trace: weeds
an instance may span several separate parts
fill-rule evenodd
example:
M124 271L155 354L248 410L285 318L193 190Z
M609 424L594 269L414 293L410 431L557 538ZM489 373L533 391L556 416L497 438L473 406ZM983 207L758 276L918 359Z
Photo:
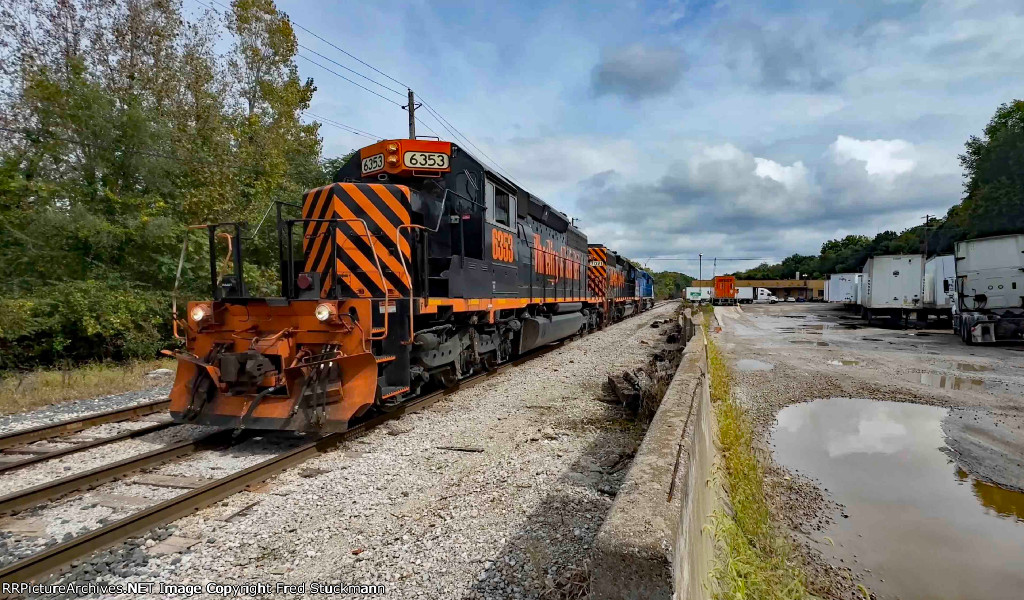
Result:
M22 411L53 403L120 393L168 384L169 380L165 379L153 381L146 377L147 373L158 368L174 368L175 362L172 358L156 360L133 362L126 364L96 363L74 368L55 370L42 370L3 375L0 379L0 414L4 414Z
M708 360L712 403L718 423L723 460L723 473L726 479L731 511L719 510L711 516L711 527L717 543L717 551L712 576L716 584L715 595L716 599L743 600L788 600L815 598L806 589L806 576L797 562L790 542L776 531L773 525L764 487L765 479L763 467L757 459L753 446L753 429L744 411L732 398L730 376L724 357L712 339L708 335ZM707 336L710 319L705 317L704 329Z

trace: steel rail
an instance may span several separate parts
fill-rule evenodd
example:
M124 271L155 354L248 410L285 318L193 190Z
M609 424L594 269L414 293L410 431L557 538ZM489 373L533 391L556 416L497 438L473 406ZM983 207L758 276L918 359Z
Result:
M105 445L115 442L140 437L178 424L173 422L155 423L155 424L137 429L126 431L116 435L75 445L70 447L56 450L42 454L35 455L27 459L12 463L0 464L0 473L16 470L30 465Z
M52 424L19 430L0 435L0 449L29 443L66 434L75 433L94 426L109 423L122 421L166 410L169 406L169 398L89 415Z
M11 493L0 497L0 514L17 512L81 489L88 489L138 470L229 441L231 432L227 430L219 430L200 438L172 444L143 454L130 457L119 461Z
M16 562L0 570L0 582L26 582L57 571L81 557L180 518L210 505L333 448L343 441L354 438L385 422L426 408L447 396L469 388L496 375L561 347L569 340L564 340L541 348L489 371L466 379L450 387L427 394L387 413L383 413L358 424L343 432L328 434L245 469L175 497ZM170 459L193 450L197 445L217 436L225 436L231 432L223 429L198 441L180 444L62 480L27 490L18 499L0 498L0 510L13 505L25 507L88 485L93 485L141 468L138 464L140 458L151 464Z

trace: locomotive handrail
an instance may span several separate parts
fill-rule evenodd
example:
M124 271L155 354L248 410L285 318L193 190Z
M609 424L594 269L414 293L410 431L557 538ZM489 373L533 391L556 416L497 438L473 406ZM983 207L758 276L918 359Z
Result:
M172 336L181 341L185 338L179 334L178 329L179 320L177 310L177 296L189 241L189 232L193 230L207 229L209 233L210 243L211 289L214 300L219 300L216 279L216 257L214 251L214 239L217 228L228 225L235 226L236 236L241 239L241 229L244 223L240 222L219 222L207 224L198 224L186 226L186 230L180 255L171 296L172 304ZM236 275L240 284L243 282L241 264L241 241L232 249L231 234L222 233L228 237L229 255L235 254L236 266Z
M474 201L460 194L449 189L446 189L439 208L437 222L434 228L432 229L423 225L413 224L401 224L396 229L395 239L396 247L400 249L401 229L403 228L424 230L433 233L437 233L440 228L448 195L452 194L470 202ZM398 254L409 289L409 316L410 322L408 343L413 343L414 333L414 294L412 278L404 258L404 255L399 249Z
M362 225L365 235L356 233L353 226L353 231L358 237L366 239L373 254L381 289L384 293L384 328L383 337L374 337L371 327L369 340L384 340L387 336L389 313L387 309L390 305L390 296L387 283L382 270L374 239L367 226L364 219L358 218L341 219L333 218L331 219L293 219L284 221L288 228L289 238L288 252L289 276L289 282L294 279L291 273L294 268L293 251L291 240L291 228L296 223L316 223L321 222L328 223L329 232L340 233L338 223L353 223L357 222ZM337 271L337 243L331 239L333 263L331 267L334 272L334 286L336 291L340 277Z

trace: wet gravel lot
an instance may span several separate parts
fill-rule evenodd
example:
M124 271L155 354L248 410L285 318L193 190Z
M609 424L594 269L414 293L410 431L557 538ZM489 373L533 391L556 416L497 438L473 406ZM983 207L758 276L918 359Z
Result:
M772 456L768 433L782 407L821 398L858 398L920 403L952 409L943 425L948 453L971 477L1013 488L1024 484L1019 465L1024 455L1024 345L967 346L943 324L933 322L929 330L871 327L837 305L807 303L716 308L716 317L722 328L718 339L732 362L735 394L749 410L767 457ZM816 482L771 463L769 482L778 518L790 528L821 588L816 591L827 598L862 598L855 585L864 579L864 568L855 561L839 561L822 532L832 520L848 518L842 506Z
M576 593L585 581L589 549L644 433L623 410L603 402L607 375L643 365L664 337L664 330L649 327L651 320L670 317L676 308L672 303L586 337L451 396L424 411L391 422L275 478L268 483L75 565L62 581L216 583L288 582L292 583L385 584L388 596L407 598L544 598ZM221 476L209 468L234 469L245 463L236 459L209 460L192 470L167 469L170 474ZM75 526L84 521L67 509L61 515L39 515L48 527ZM163 553L165 539L188 546L186 550ZM78 509L86 514L103 506ZM99 511L88 521L100 523Z

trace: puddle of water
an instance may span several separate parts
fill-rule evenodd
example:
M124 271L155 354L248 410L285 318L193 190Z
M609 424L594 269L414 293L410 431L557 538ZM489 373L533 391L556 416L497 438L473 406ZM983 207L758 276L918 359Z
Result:
M906 378L911 381L932 387L951 390L981 390L986 389L986 383L983 379L962 377L931 373L921 373L917 374L911 374Z
M978 365L969 363L956 363L956 369L962 371L976 372L989 371L991 370L991 367L986 366L982 365Z
M849 360L842 359L838 360L832 360L828 361L828 364L838 366L852 366L859 365L861 361L853 360Z
M776 461L817 480L843 505L849 518L839 518L822 533L835 541L835 548L822 540L818 549L862 573L867 587L882 598L958 600L1019 597L1024 584L1024 494L1008 491L974 480L954 467L940 448L946 445L941 425L946 409L913 404L836 398L789 406L781 411L772 434Z
M820 341L816 342L811 340L791 340L788 342L792 344L805 345L810 345L815 344L818 346L829 346L829 343Z
M818 341L820 342L816 342L816 345L819 346L829 346L830 344L826 342Z
M875 341L879 342L884 341L883 339L879 338L867 337L863 337L862 340L867 341Z
M736 368L741 371L766 371L774 369L774 365L765 362L752 359L742 359L736 362Z

